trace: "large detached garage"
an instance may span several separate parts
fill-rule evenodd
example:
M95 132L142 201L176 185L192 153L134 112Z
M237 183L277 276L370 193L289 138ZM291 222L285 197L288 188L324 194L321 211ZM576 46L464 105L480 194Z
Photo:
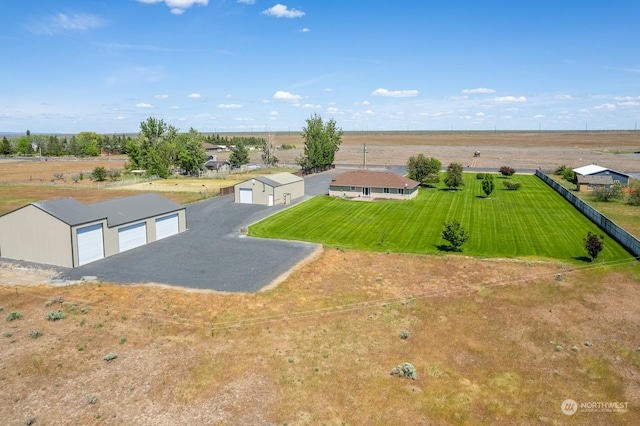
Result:
M76 267L186 231L186 214L183 206L155 193L144 194L89 204L83 204L71 198L60 199L33 203L0 217L0 257L67 267Z
M290 173L283 172L265 176L256 177L246 181L236 184L234 188L236 203L265 205L270 206L282 204L288 204L293 200L304 196L304 180L303 178Z

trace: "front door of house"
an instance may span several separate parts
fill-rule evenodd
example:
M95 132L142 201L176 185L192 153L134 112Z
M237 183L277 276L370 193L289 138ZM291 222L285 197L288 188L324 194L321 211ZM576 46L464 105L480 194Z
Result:
M363 187L362 190L362 196L366 197L370 196L370 188L368 187Z

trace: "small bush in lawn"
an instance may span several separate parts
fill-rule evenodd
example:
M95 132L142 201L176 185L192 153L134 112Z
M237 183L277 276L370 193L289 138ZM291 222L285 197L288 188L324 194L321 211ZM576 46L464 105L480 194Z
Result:
M59 309L57 310L51 311L46 315L47 320L51 321L55 321L66 318L66 314L61 310Z
M29 334L30 337L36 339L42 336L44 334L40 331L36 330L31 330Z
M404 340L409 339L407 338L411 335L410 334L409 330L403 329L400 334L400 338Z
M483 180L485 176L485 173L477 173L476 175L476 179L481 180Z
M6 321L10 322L15 320L22 319L23 317L23 316L20 312L12 311L14 312L10 312L6 317Z
M504 180L503 183L506 189L511 190L517 190L519 189L521 185L520 182L518 182L511 180Z
M401 365L396 366L392 369L390 374L394 376L401 377L412 378L410 379L417 380L417 375L415 367L411 363L406 362Z
M499 172L504 176L509 177L516 173L516 170L509 166L504 166L500 167Z
M103 360L107 361L111 361L117 358L118 357L117 353L113 352L111 352L109 353L103 357Z

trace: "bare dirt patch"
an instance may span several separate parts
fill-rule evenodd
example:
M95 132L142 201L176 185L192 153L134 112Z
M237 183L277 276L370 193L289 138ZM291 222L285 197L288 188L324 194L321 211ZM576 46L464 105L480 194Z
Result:
M556 264L468 258L460 256L425 256L328 250L293 273L276 289L251 295L200 293L177 289L86 283L64 286L18 286L0 287L1 313L20 312L24 319L0 322L0 378L6 403L0 405L0 417L10 426L35 417L38 423L132 423L175 424L326 424L565 423L568 419L559 409L566 397L581 401L626 401L629 409L623 413L578 413L569 420L591 424L634 424L640 421L640 342L637 337L640 316L635 308L640 300L637 266L570 268ZM390 377L391 367L409 361L417 368L417 381ZM45 320L46 312L61 308L68 317L54 322ZM110 351L118 354L113 361L102 360ZM42 331L42 337L30 338L30 330ZM402 330L410 332L407 339L399 338Z

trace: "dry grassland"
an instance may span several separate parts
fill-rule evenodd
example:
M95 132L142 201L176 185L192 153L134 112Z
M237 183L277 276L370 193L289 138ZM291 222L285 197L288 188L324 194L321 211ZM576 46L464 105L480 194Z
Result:
M4 387L0 415L5 424L18 425L33 417L40 424L91 424L103 421L109 424L289 424L409 425L424 424L637 424L640 420L639 284L637 266L570 269L554 264L439 256L433 257L329 250L294 273L276 289L254 294L218 294L177 289L85 283L62 287L42 285L0 288L0 303L3 317L13 310L22 313L24 319L0 323L0 382ZM560 404L568 398L580 401L617 401L629 403L625 413L579 413L569 418L560 411ZM392 377L389 370L405 361L415 365L418 380ZM69 316L54 322L45 320L47 312L62 308ZM0 267L0 279L9 284L17 272ZM61 296L65 303L45 307L45 302ZM40 271L20 271L38 281ZM118 354L113 361L102 360L110 351ZM29 336L31 329L43 332L38 339ZM399 338L402 330L410 332L406 340Z

